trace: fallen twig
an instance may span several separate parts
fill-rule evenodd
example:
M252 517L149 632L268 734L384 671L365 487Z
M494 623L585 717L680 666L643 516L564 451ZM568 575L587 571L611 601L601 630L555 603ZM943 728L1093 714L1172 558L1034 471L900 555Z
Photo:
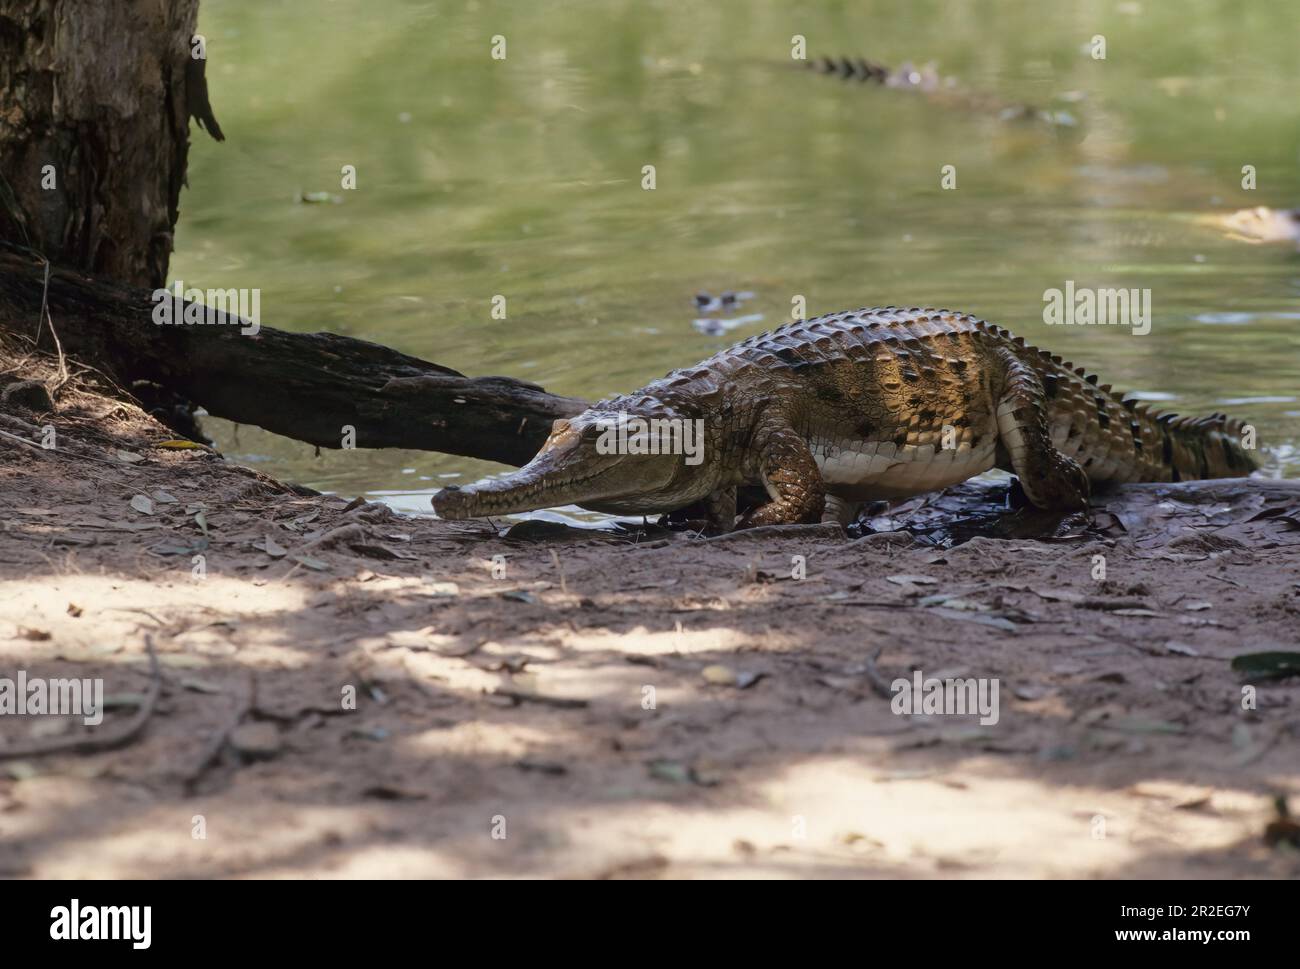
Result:
M883 698L892 700L895 694L876 666L876 662L883 651L884 646L877 648L874 654L867 658L864 664L864 673L874 692Z
M181 777L187 793L191 793L198 782L212 765L218 760L224 749L231 733L237 728L256 705L257 684L255 675L250 673L248 691L242 702L237 706L235 714L225 727L215 736L193 768Z
M153 713L161 691L162 681L161 671L151 636L146 635L145 641L150 663L151 684L149 690L139 708L129 721L116 730L85 737L61 738L0 748L0 760L7 759L37 757L63 753L95 753L123 746L136 738L141 732Z
M1206 573L1207 577L1240 588L1245 588L1242 584L1232 579L1220 576L1210 573Z
M587 699L556 697L519 690L497 688L490 695L512 699L516 703L531 702L566 709L586 708L589 704Z
M85 454L75 454L64 449L48 448L15 434L0 430L0 436L28 446L44 454L53 455L60 455L74 459L112 466L116 466L113 461Z
M6 431L0 430L0 437L1 437L26 445L39 451L47 451L52 449L42 448L39 444Z
M363 524L352 522L327 530L315 538L302 544L299 548L295 550L295 555L309 550L328 547L338 544L350 544L354 542L364 542L370 540L370 535Z

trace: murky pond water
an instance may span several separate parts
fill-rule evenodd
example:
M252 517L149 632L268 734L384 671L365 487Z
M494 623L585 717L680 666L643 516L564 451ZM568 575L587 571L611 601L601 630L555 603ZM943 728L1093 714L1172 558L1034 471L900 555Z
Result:
M263 323L297 331L327 330L376 341L474 375L503 373L587 399L627 390L789 318L794 298L805 298L809 315L864 305L938 305L979 314L1102 374L1105 381L1156 396L1182 412L1225 410L1253 421L1281 474L1300 474L1300 256L1291 245L1244 245L1205 222L1205 217L1253 205L1300 206L1300 150L1295 126L1300 10L1293 2L1119 2L1088 5L947 3L629 2L446 3L340 0L328 4L204 0L199 28L208 37L210 94L228 142L196 135L171 274L192 286L261 287ZM363 450L324 452L250 428L209 421L227 455L294 482L427 512L429 494L448 481L474 479L496 466L434 453ZM1070 114L1076 126L1008 122L990 112L796 69L790 57L792 35L806 36L809 55L862 55L889 65L932 60L965 89ZM1047 326L1042 294L1067 283L1150 290L1151 332L1140 337L1124 326ZM696 309L698 292L753 294L711 313ZM356 166L356 190L340 188L342 166ZM506 38L505 60L490 57L494 34ZM1243 166L1253 166L1258 188L1243 189ZM643 189L644 165L655 166L655 189ZM491 315L496 295L505 296L506 319ZM1105 59L1094 58L1095 36L1105 37Z

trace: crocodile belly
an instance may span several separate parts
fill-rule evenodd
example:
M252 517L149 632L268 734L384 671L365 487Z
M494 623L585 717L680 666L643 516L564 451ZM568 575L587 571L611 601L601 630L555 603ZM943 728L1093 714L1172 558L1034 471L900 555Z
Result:
M972 447L969 441L960 441L955 448L945 449L934 443L898 445L891 441L819 441L810 443L828 493L848 500L863 501L906 496L944 489L994 467L996 444L993 436L987 436L978 446Z

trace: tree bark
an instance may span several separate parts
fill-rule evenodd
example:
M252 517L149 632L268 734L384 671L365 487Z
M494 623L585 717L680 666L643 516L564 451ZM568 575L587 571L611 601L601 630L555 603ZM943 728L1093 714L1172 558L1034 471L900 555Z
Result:
M189 115L198 116L215 138L222 138L208 105L204 75L206 50L193 44L199 0L5 0L0 9L0 239L39 250L54 263L144 286L161 286L165 282L187 161Z
M236 317L223 324L159 325L153 321L153 292L98 280L61 268L52 269L46 293L43 266L31 258L0 248L0 329L31 339L37 336L43 296L47 297L50 319L66 354L98 367L127 389L138 381L154 382L200 405L212 415L251 425L322 447L341 448L345 426L354 428L357 448L397 447L439 451L520 466L532 458L548 435L553 420L582 412L585 401L550 394L537 385L506 377L471 377L377 344L326 333L294 334L263 327L254 335L242 335ZM49 324L41 329L39 349L56 351Z

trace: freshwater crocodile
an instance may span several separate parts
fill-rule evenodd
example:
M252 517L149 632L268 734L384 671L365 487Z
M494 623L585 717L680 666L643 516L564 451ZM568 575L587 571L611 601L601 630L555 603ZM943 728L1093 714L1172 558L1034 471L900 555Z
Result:
M1198 221L1217 226L1227 232L1231 238L1254 244L1281 242L1294 242L1300 250L1300 209L1278 210L1263 206L1240 210L1225 216L1213 216L1201 217Z
M571 419L557 420L546 443L527 466L504 477L441 490L432 499L439 516L454 519L513 513L568 504L615 514L666 512L704 501L711 530L728 531L735 527L737 486L762 485L770 500L745 513L739 527L845 518L853 503L940 490L995 467L1016 473L1028 500L1042 509L1067 511L1085 508L1093 486L1109 483L1247 476L1256 465L1240 440L1244 425L1219 413L1200 419L1150 411L1145 403L1119 395L1085 371L982 319L943 309L863 308L790 323L737 344L691 368L678 370L631 394L604 400ZM703 445L693 462L691 453L630 453L684 449L648 446L646 433L634 444L611 449L610 429L621 425L640 430L698 427Z
M925 96L928 100L974 113L990 114L1004 121L1034 121L1061 127L1074 127L1077 123L1074 117L1064 110L1048 111L1026 103L1008 102L986 93L964 89L954 78L940 75L932 63L918 68L908 61L896 69L859 57L821 58L802 61L808 69L821 74L835 76L845 80L916 92Z

